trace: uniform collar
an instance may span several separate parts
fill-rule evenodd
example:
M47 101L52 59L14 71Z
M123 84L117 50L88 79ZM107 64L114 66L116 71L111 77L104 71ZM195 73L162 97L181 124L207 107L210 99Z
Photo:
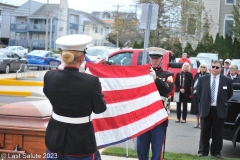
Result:
M79 71L79 68L67 66L66 67L65 65L64 70L71 71Z

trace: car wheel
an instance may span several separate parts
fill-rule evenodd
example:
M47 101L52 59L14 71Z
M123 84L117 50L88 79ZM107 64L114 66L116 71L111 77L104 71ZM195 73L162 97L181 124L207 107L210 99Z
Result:
M8 74L10 71L10 65L8 63L5 68L4 73Z

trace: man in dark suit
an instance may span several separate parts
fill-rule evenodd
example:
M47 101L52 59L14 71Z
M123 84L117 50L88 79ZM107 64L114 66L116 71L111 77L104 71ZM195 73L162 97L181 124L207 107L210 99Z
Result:
M233 93L233 88L232 84L231 79L220 74L221 70L221 61L212 61L212 69L211 74L204 76L200 77L197 88L197 95L200 99L199 112L201 119L201 128L200 141L198 155L201 156L207 156L209 153L209 147L211 155L217 158L221 158L221 153L223 141L222 138L222 133L224 125L224 120L227 115L228 105L228 101L231 97ZM212 134L212 138L211 147L208 145Z
M225 76L230 76L230 68L229 68L231 64L231 60L230 59L226 59L224 62L224 68L221 69L221 74Z

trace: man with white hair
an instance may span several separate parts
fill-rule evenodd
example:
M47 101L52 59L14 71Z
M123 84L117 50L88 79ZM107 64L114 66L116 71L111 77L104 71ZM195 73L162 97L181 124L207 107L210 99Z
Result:
M230 68L230 75L229 73L228 77L231 78L233 83L240 83L240 76L238 74L238 66L236 65L231 65Z

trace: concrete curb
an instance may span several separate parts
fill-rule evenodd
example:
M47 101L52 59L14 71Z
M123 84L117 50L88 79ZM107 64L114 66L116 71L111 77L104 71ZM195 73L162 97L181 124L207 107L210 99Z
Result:
M17 80L14 78L6 78L4 79L0 79L0 85L11 86L43 86L43 82L41 81L33 81L21 80Z

